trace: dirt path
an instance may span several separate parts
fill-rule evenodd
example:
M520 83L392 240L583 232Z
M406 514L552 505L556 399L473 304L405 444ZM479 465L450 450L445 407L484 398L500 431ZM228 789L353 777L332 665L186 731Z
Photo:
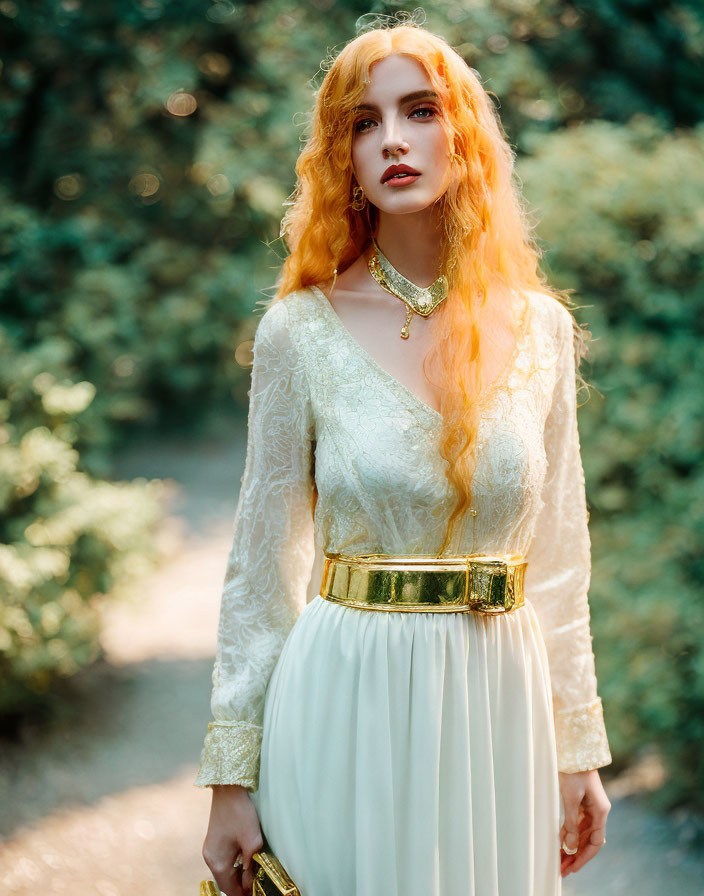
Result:
M5 751L0 760L0 892L5 896L90 893L99 896L197 896L199 880L210 875L200 855L210 807L210 791L192 786L209 713L209 696L220 590L245 452L245 432L242 423L196 445L190 442L141 446L122 458L117 475L173 478L174 490L169 517L160 536L169 556L132 605L112 606L106 616L104 643L109 661L80 680L81 698L71 717L46 729L26 730L22 743ZM605 781L613 806L609 822L608 843L596 861L565 881L564 896L662 896L703 896L704 855L688 854L684 845L688 827L644 810L636 797L627 795L628 781Z

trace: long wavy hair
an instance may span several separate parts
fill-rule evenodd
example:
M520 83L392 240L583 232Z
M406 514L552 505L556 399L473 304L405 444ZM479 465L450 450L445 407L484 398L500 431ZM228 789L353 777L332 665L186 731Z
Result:
M514 172L514 156L493 104L475 72L445 40L418 25L409 22L369 29L346 44L336 57L329 57L326 73L315 95L308 136L296 164L297 182L281 224L280 236L285 240L290 253L283 263L272 304L296 290L326 282L349 267L369 247L378 223L378 210L369 204L363 213L352 208L353 190L356 185L351 158L355 110L370 79L370 69L378 61L392 54L407 54L421 65L441 99L442 113L438 118L445 130L451 152L451 183L445 194L438 199L442 233L438 270L445 272L451 286L447 297L438 310L433 345L422 363L426 377L440 389L443 425L439 451L448 463L446 474L458 495L439 554L448 547L456 523L470 510L479 424L483 408L504 384L528 322L526 291L542 291L567 307L569 290L551 289L538 266L539 251ZM487 383L486 363L500 359L492 334L510 331L515 351L507 354L498 374ZM577 358L583 354L584 333L574 320Z

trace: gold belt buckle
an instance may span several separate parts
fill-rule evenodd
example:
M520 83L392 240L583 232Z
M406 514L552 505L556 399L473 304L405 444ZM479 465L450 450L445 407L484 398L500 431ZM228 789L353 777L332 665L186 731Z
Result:
M518 598L522 595L522 589L516 588L523 583L524 565L510 565L502 558L485 558L475 559L469 558L468 567L468 605L471 610L491 614L507 612L524 602Z

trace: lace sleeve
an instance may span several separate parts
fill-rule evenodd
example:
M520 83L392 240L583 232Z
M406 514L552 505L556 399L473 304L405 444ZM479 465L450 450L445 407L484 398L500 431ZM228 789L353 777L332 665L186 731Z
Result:
M314 425L306 376L290 332L287 307L280 300L265 311L255 334L249 408L247 454L234 523L234 537L227 564L221 600L215 661L212 676L211 708L213 720L209 723L195 785L240 784L250 790L257 790L265 692L289 631L306 603L307 588L314 558L313 501L313 451Z
M536 610L547 649L551 678L559 770L568 774L606 766L612 762L605 729L601 699L598 695L590 625L590 612L587 594L591 575L591 552L584 478L577 421L576 374L572 316L561 304L558 308L558 368L551 406L545 425L545 447L547 458L547 472L542 494L543 504L537 520L534 538L528 551L525 583L526 595Z

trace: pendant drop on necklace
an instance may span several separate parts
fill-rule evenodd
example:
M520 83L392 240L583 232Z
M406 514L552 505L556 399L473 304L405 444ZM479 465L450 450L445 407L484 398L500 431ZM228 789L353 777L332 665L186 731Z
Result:
M401 328L400 334L403 339L408 339L410 335L409 328L411 322L413 317L413 311L408 308L407 312L405 325Z
M428 287L423 288L415 285L396 270L380 250L376 241L372 238L374 250L368 258L368 268L373 278L388 292L402 300L407 305L407 314L406 321L400 332L401 338L408 339L410 334L409 328L414 312L427 318L440 304L448 296L449 286L447 278L443 275L439 277Z

